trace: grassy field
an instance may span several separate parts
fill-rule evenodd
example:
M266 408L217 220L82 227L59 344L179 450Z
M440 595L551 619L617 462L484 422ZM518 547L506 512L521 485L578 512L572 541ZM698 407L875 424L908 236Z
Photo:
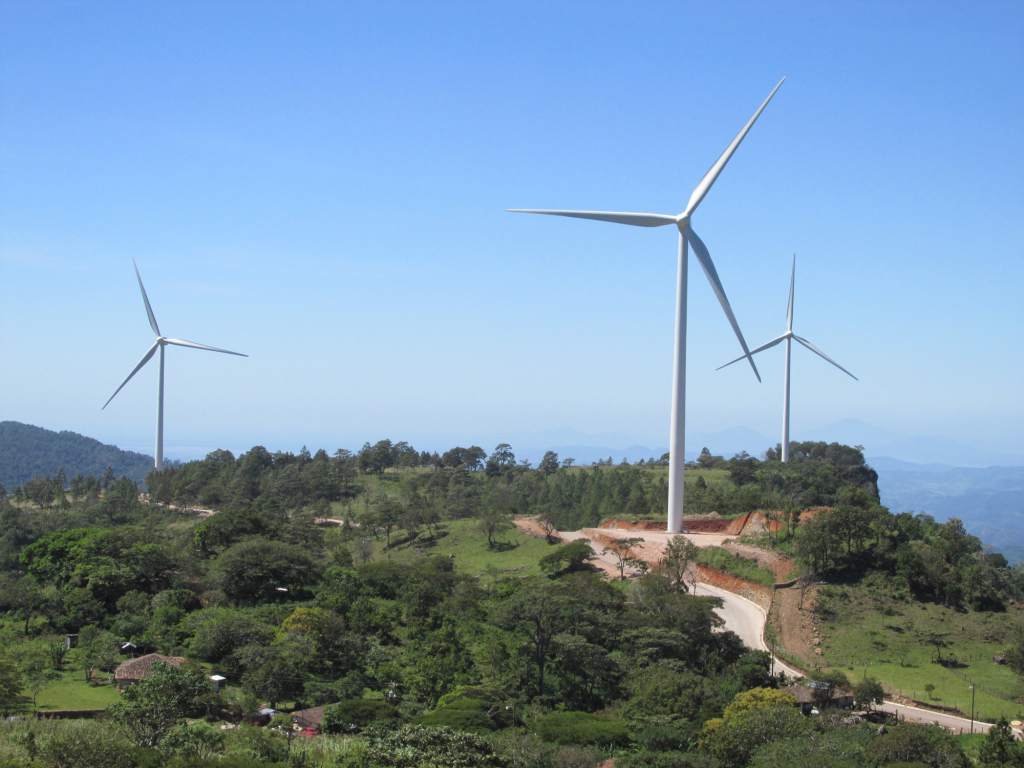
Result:
M817 606L828 609L830 619L821 621L823 654L826 666L845 672L854 682L867 674L880 680L887 689L926 702L971 712L971 683L976 685L976 709L979 719L991 720L997 717L1020 718L1024 715L1024 681L1008 667L994 662L992 657L1005 651L1013 627L1024 622L1024 609L1012 608L1005 613L960 612L938 605L903 601L886 594L884 587L862 584L855 586L830 586L822 589ZM943 658L956 658L956 666L945 666L935 661L935 648L925 640L930 633L942 634L949 645L941 650Z
M697 562L750 581L772 587L775 581L772 571L758 564L755 560L743 557L720 547L703 547L698 551Z
M526 535L515 529L503 531L496 536L496 549L488 548L486 535L480 530L479 521L467 519L444 522L440 535L433 543L425 542L421 538L412 544L394 546L390 549L385 549L382 541L375 544L374 557L402 561L425 555L454 556L454 563L459 572L477 576L498 576L503 574L536 575L541 573L538 564L539 559L552 550L552 546L542 539Z
M84 681L83 671L75 669L63 672L59 678L53 681L39 692L37 702L39 710L80 710L103 709L118 700L119 695L115 687L111 684L91 686Z

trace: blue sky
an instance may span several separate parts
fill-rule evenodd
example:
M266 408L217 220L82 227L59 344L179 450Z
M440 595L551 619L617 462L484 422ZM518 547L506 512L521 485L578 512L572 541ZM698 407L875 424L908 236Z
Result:
M789 258L798 253L796 327L861 377L856 384L808 354L795 355L793 439L854 419L891 434L954 437L987 457L1023 456L1020 341L1024 276L1024 87L1024 8L1018 3L685 4L681 3L246 3L102 4L8 2L0 7L0 417L77 431L148 451L152 440L156 369L142 372L103 413L98 409L152 341L129 261L137 258L164 333L250 352L249 360L169 349L167 453L184 457L216 447L354 446L386 435L430 448L507 439L524 449L567 444L666 445L675 271L672 232L506 214L515 206L679 211L702 174L781 74L790 77L703 204L694 222L714 257L747 339L756 345L783 331ZM761 385L740 365L715 374L714 367L736 355L736 342L698 268L691 263L688 404L690 441L739 426L775 437L781 410L781 351L760 357Z

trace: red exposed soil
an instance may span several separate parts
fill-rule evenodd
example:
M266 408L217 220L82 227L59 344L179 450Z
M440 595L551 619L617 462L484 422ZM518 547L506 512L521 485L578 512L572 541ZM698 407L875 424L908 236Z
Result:
M750 513L734 518L706 517L684 518L683 524L686 531L696 533L717 533L729 535L740 535L746 527ZM643 531L662 532L666 530L666 523L659 521L646 520L640 521L631 521L613 518L604 520L600 523L599 528L611 528Z

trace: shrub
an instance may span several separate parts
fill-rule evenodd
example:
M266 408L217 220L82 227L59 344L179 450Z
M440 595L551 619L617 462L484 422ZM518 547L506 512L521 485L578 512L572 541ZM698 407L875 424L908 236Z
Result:
M888 732L874 740L867 748L866 753L872 763L881 765L898 762L917 762L935 768L967 768L970 764L956 737L937 726L922 726L903 724L892 728Z
M419 724L431 726L445 726L464 731L477 732L491 731L511 724L511 714L506 712L499 693L491 689L476 687L461 687L441 697L436 708L419 719Z
M375 723L382 723L397 720L399 716L398 710L382 699L349 699L330 705L325 708L322 728L325 733L345 733L361 729Z
M134 768L136 762L132 745L120 734L106 724L94 721L78 721L68 720L55 723L49 727L31 731L39 734L36 744L40 763L48 768Z
M616 768L718 768L722 765L715 758L699 753L681 752L677 751L661 752L643 751L616 758Z
M496 755L489 743L477 735L459 732L449 728L406 725L395 731L381 732L372 735L366 752L367 764L379 768L433 768L438 765L447 768L505 768L506 762Z
M532 729L544 740L559 744L576 744L597 745L609 747L627 745L630 740L628 727L625 721L617 717L573 711L560 711L546 714L531 722Z

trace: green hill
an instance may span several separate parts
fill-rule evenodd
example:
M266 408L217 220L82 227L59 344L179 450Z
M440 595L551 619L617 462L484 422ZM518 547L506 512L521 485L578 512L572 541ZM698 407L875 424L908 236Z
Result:
M16 488L35 477L56 475L62 468L68 480L76 475L101 476L109 466L117 477L125 476L141 484L152 467L152 459L144 454L121 450L115 446L103 444L96 440L70 431L57 432L14 421L2 421L0 425L0 482L8 489Z

